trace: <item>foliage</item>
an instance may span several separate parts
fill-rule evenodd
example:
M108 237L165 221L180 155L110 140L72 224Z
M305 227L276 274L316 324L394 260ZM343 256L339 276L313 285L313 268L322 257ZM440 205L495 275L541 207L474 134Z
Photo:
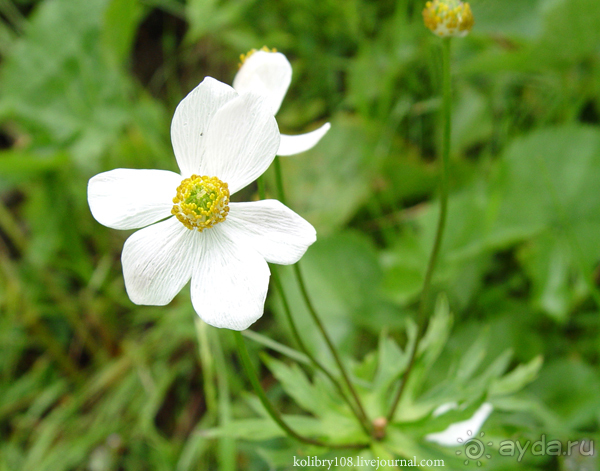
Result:
M600 214L597 193L600 182L600 7L596 0L472 0L476 23L472 34L454 45L453 57L455 98L449 218L430 311L428 343L420 350L408 388L386 437L365 450L323 450L289 441L267 416L242 375L229 334L197 323L185 289L168 307L134 306L124 291L119 255L127 235L96 224L87 207L86 186L91 175L116 167L175 169L169 138L169 122L177 102L206 75L231 83L240 53L266 45L286 53L295 69L292 85L277 118L283 133L301 133L309 123L331 121L332 129L314 150L282 161L289 206L315 224L320 238L300 262L312 299L353 377L371 417L384 415L414 337L414 317L437 219L436 181L441 77L438 40L421 25L421 1L237 0L20 0L0 5L0 470L173 470L292 469L292 455L445 458L452 468L462 467L453 450L426 441L422 437L468 417L483 401L490 401L496 409L483 428L494 444L506 438L538 440L541 434L560 440L600 439L600 294L598 278ZM328 379L296 351L279 296L273 286L265 315L247 335L270 397L299 431L319 434L335 443L365 438ZM309 317L290 268L277 270L308 348L328 367L335 368ZM484 464L490 469L574 469L575 458L526 455L522 462L496 456ZM440 416L433 411L452 400L461 407ZM267 175L267 192L277 196L273 172ZM252 186L241 197L256 197Z

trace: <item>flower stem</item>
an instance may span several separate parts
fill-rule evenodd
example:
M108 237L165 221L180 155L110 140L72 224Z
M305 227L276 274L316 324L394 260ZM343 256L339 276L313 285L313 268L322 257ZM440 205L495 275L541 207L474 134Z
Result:
M323 442L322 441L301 435L291 428L282 418L270 401L261 385L256 372L253 366L246 346L243 337L239 331L232 331L234 335L239 356L241 360L242 364L251 383L262 404L269 415L281 428L289 436L299 441L304 443L326 448L362 448L366 446L365 444L356 443L344 444L334 444Z
M355 401L360 417L361 422L367 424L371 435L372 435L372 427L361 401L334 345L316 311L308 294L299 265L299 263L295 263L294 269L299 286L306 305L312 318L322 335L343 377L347 387Z
M257 183L259 198L262 200L266 199L266 194L265 183L262 177L257 178Z
M451 39L446 37L443 41L443 114L444 127L443 132L440 186L440 211L434 243L427 267L420 299L417 316L418 333L410 355L409 362L393 401L387 417L388 422L392 420L404 391L415 361L419 345L425 330L425 322L424 317L431 289L432 278L436 265L443 237L447 215L448 197L448 168L451 139L451 69L450 65L451 51Z
M343 389L341 385L328 369L321 363L317 359L310 351L302 339L292 315L291 310L280 279L276 269L272 268L272 273L274 281L282 299L283 307L295 340L304 354L308 357L315 367L319 369L327 376L357 418L361 426L367 435L371 435L370 426L368 421L355 406Z
M323 325L310 298L298 263L294 264L294 270L301 293L311 316L316 324L324 339L338 367L346 385L356 404L357 417L371 436L372 434L372 426L365 411L361 401L339 356L335 347ZM275 157L275 166L276 182L280 199L283 204L286 204L281 165L279 161L280 157Z
M278 155L275 159L274 165L276 178L276 183L279 199L283 204L286 204L286 199L283 182L282 172L280 158Z

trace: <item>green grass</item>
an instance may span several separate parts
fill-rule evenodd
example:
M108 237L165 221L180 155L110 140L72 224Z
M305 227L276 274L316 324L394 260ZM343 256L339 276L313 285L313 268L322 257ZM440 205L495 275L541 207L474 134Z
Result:
M350 0L88 0L0 1L0 471L290 469L296 444L278 437L257 442L235 438L235 420L256 418L262 411L239 365L230 333L198 324L186 289L167 307L135 306L126 296L119 257L128 232L107 229L91 218L85 191L89 177L112 168L156 168L177 170L169 139L170 118L177 103L207 75L230 84L241 53L266 45L285 53L294 67L293 83L277 117L282 133L301 133L329 120L332 130L314 150L282 161L289 206L315 225L319 239L301 262L309 291L333 338L359 378L372 364L383 332L405 345L404 322L414 315L435 228L441 96L440 42L421 24L422 2ZM453 44L454 120L448 225L433 291L447 294L454 317L454 328L442 354L423 379L420 401L426 401L446 380L451 369L480 335L488 363L510 348L514 355L510 367L542 355L545 361L535 381L499 404L484 428L487 436L538 439L541 433L562 440L600 439L600 196L600 6L596 0L472 0L476 24L470 36ZM262 319L251 329L269 338L250 343L254 354L268 350L282 362L290 353L270 341L295 346L273 286ZM488 469L589 469L573 467L574 458L528 455L521 464L494 457ZM315 352L323 351L289 270L280 273L302 332ZM278 407L293 416L302 412L283 392L280 377L262 368L263 384ZM277 196L274 173L267 171L267 194ZM239 198L255 198L256 187L248 187Z

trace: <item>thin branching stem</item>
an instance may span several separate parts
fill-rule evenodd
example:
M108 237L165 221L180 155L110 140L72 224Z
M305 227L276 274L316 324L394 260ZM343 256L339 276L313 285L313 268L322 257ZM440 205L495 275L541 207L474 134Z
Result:
M348 390L355 401L357 417L371 436L373 434L372 425L366 413L359 396L334 345L323 324L310 298L298 262L294 266L294 272L303 298L310 314L313 320L317 326L327 345L339 369ZM286 204L281 165L279 161L280 157L275 157L275 166L276 182L280 199L283 204Z
M434 243L426 271L417 314L417 322L418 328L417 337L410 354L410 359L395 395L387 417L388 423L392 420L404 391L414 365L420 342L424 334L426 322L424 318L430 294L433 275L439 255L447 217L448 195L448 168L451 139L451 70L450 66L451 46L451 38L444 38L443 43L443 117L444 123L440 183L440 210Z
M360 415L359 419L364 423L368 425L371 436L373 434L372 427L358 394L334 345L314 307L310 298L298 263L295 263L294 269L299 286L304 300L307 306L309 312L313 320L317 326L327 345L340 371L348 389L353 397Z
M276 270L272 270L272 274L277 288L281 296L285 313L289 323L295 340L301 349L314 365L322 371L333 383L349 406L367 435L372 435L371 429L371 425L351 385L345 377L345 379L357 405L353 404L345 393L341 385L329 371L316 358L309 350L300 336L291 312L287 298L283 289L283 286ZM280 199L285 205L285 198L281 167L278 156L275 161L276 182ZM263 178L258 178L258 190L260 199L265 199L266 193ZM303 281L301 284L301 290L304 296L306 292ZM309 311L312 307L312 303L308 299ZM318 326L321 323L317 322Z
M329 379L336 388L344 400L349 406L367 435L371 434L369 427L369 423L365 421L363 416L347 395L339 382L327 368L321 363L320 363L308 348L302 339L292 315L291 310L280 279L276 269L272 269L273 278L277 289L281 296L283 307L291 329L294 339L304 354L306 355L316 368L320 369Z
M337 444L331 443L327 443L320 440L304 436L298 433L287 424L272 404L261 385L257 374L253 366L246 346L243 337L239 331L232 331L234 335L239 356L243 367L251 383L263 406L269 415L280 427L287 435L303 443L317 446L325 448L363 448L367 445L360 443Z

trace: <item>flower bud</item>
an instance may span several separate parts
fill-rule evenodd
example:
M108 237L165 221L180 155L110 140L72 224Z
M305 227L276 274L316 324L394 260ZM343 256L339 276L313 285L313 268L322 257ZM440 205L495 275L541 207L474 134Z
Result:
M433 33L441 37L464 37L471 31L474 21L471 9L469 3L464 3L460 0L433 0L427 2L423 13L424 23Z

